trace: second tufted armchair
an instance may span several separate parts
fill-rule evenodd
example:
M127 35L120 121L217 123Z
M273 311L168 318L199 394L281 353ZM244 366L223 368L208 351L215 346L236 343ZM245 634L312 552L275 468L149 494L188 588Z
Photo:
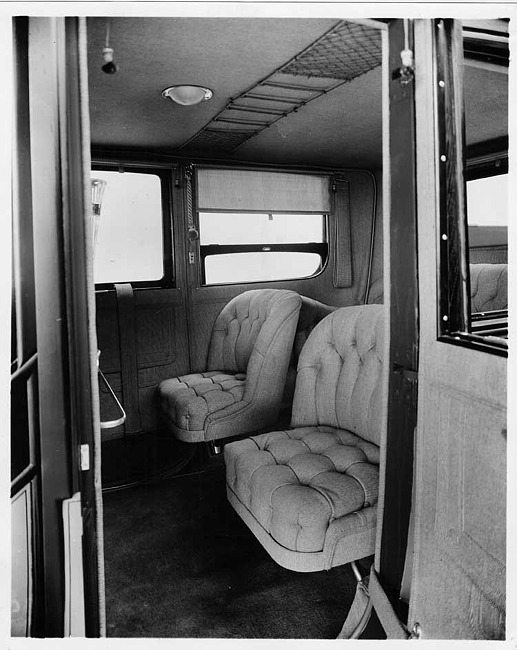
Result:
M164 380L159 386L160 405L169 427L177 438L187 442L211 441L259 430L272 424L278 416L302 299L297 293L285 290L264 289L244 292L230 301L220 313L214 325L208 352L207 371Z
M291 429L258 435L226 445L224 449L228 500L275 561L287 568L298 571L316 571L347 563L373 554L375 545L376 507L378 498L380 441L387 413L383 367L384 309L382 305L365 305L338 309L322 320L311 333L299 359Z

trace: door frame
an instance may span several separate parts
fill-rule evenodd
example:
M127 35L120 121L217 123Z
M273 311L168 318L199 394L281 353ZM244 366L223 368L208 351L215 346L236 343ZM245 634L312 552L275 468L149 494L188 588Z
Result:
M84 575L84 613L87 636L100 636L102 631L102 588L98 579L102 574L102 531L97 514L99 489L95 477L94 447L99 424L96 388L95 347L87 261L89 186L85 181L84 170L89 168L89 132L87 110L81 100L85 90L85 18L16 18L16 29L26 33L27 41L20 44L27 54L27 85L20 90L26 93L28 108L19 127L27 130L26 147L17 151L30 170L31 206L14 204L14 210L32 209L34 260L35 327L37 338L38 408L34 418L37 501L32 520L36 541L33 557L35 575L33 625L28 634L39 637L62 637L65 632L64 614L67 601L67 579L63 504L75 494L80 493L82 501L82 561L79 569Z
M413 20L397 19L389 23L389 180L389 310L390 332L388 398L388 413L381 536L376 568L388 598L402 621L407 620L407 606L400 598L407 548L412 496L413 466L413 453L417 415L418 362L419 354L419 292L418 281L415 97L414 72L404 66L401 53L405 48L414 51Z

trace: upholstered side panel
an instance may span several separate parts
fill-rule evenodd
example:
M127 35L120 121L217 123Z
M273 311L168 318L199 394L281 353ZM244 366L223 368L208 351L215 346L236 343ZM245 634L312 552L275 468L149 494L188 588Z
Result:
M184 302L185 298L179 289L150 289L135 292L136 330L139 404L142 427L145 432L156 430L162 425L156 406L156 388L163 379L188 373L189 367L186 314ZM96 309L98 346L101 351L100 366L119 400L123 403L120 344L116 295L110 291L96 293ZM119 412L108 391L100 381L99 385L101 420L113 420L119 418ZM102 429L103 441L124 436L124 427L120 426L114 429Z
M503 309L507 309L508 305L508 279L507 264L470 264L470 271L471 293L471 312L477 312L490 311Z
M383 304L384 300L384 294L383 277L381 276L375 279L370 286L368 301L369 304Z
M384 418L383 409L385 388L382 375L384 319L384 307L380 305L364 305L342 308L334 312L319 323L310 336L300 356L293 407L292 426L324 425L348 430L379 446Z
M263 352L268 348L277 331L289 317L299 312L301 300L296 293L284 290L265 289L247 291L234 298L223 308L214 325L210 345L207 364L207 370L223 370L231 372L246 372L253 350L257 344Z

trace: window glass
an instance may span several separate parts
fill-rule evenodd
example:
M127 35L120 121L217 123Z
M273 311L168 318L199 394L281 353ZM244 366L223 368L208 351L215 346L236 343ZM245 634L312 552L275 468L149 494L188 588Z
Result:
M480 178L473 180L467 181L467 205L468 223L472 226L506 226L508 222L507 206L508 196L508 174L495 175L487 178Z
M207 284L239 283L259 281L269 281L309 277L320 270L322 262L321 254L313 253L283 252L271 251L273 252L256 252L215 255L207 257L205 261L205 275Z
M323 268L327 256L326 233L326 218L324 214L308 214L252 212L205 212L199 212L201 257L203 262L204 284L252 282L310 277Z
M157 174L149 173L106 171L94 170L91 177L106 181L98 227L94 263L94 276L96 284L103 283L150 281L160 280L164 275L163 252L163 215L161 195L161 179Z
M202 213L200 215L200 245L213 244L262 244L320 242L324 242L324 217L320 214L236 213Z

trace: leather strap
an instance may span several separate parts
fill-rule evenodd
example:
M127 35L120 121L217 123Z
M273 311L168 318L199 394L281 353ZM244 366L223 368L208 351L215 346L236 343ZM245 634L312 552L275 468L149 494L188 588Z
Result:
M397 639L404 640L409 639L411 635L398 618L380 582L374 566L372 564L368 589L371 602L379 620L386 634L388 639Z
M127 416L125 424L125 435L132 435L143 433L140 416L138 388L138 376L136 334L136 319L134 299L134 294L130 284L115 284L118 309L118 321L122 387L123 403Z
M353 283L352 254L351 233L351 224L349 186L348 181L341 179L334 179L332 188L334 193L335 244L334 251L334 264L333 283L334 287L339 288L351 287Z

